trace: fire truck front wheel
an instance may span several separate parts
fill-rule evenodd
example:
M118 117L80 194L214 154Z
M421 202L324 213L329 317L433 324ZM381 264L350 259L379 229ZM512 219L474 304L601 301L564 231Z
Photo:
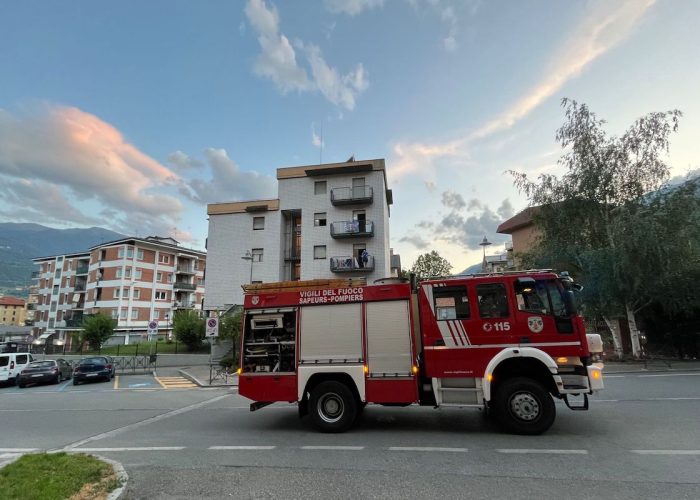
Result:
M492 404L493 412L500 423L507 431L517 434L534 435L543 433L550 428L554 421L556 414L556 410L554 402L547 390L538 382L532 379L521 377L506 380L498 386Z
M334 381L325 381L316 386L311 392L309 403L309 410L314 427L322 432L337 433L347 431L355 420L358 412L357 402L352 392L345 384Z

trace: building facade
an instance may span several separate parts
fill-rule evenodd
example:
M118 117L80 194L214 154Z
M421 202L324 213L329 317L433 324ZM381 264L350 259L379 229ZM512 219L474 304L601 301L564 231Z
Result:
M278 198L226 203L215 203L208 206L209 225L207 251L209 263L204 306L205 310L224 310L243 301L241 285L249 283L351 277L365 277L369 283L376 279L395 275L389 243L389 221L392 193L387 185L384 159L283 168L277 169Z
M82 253L60 255L33 259L40 269L32 275L38 283L38 294L34 322L39 341L51 341L58 344L70 342L71 333L80 329L85 315L105 313L117 322L111 343L129 343L142 340L148 330L149 321L157 322L159 335L167 335L171 329L174 312L180 309L201 309L204 291L205 252L180 247L177 241L170 238L150 237L146 238L127 238L98 245Z
M0 325L25 326L26 308L26 304L23 299L7 296L0 296Z

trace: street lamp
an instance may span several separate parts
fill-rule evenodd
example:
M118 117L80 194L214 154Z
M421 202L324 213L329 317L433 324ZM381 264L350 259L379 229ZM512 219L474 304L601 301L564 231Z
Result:
M245 255L240 258L244 260L250 261L250 279L249 283L252 284L253 270L253 256L250 251L246 251Z
M167 340L171 340L171 336L169 330L169 321L170 317L169 313L166 313L165 315L166 329L166 336Z
M486 258L485 257L485 253L486 247L492 244L492 243L487 240L486 236L484 236L483 240L479 243L480 247L481 245L483 249L482 272L486 272L487 268Z

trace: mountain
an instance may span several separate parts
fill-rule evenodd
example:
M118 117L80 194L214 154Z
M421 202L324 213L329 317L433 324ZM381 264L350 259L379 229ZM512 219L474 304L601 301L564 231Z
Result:
M0 223L0 294L26 296L28 287L31 283L31 273L37 269L32 262L32 258L68 253L85 251L92 246L124 237L120 234L109 230L97 227L83 229L79 228L57 229L30 223Z
M477 264L475 264L467 268L460 273L458 274L461 275L476 274L482 272L482 263L480 262Z

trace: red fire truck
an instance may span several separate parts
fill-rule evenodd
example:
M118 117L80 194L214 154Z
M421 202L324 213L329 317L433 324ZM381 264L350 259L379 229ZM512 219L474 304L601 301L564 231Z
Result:
M584 324L576 309L572 279L549 271L530 271L513 273L463 276L415 282L387 279L368 286L356 280L319 280L246 285L239 385L240 394L254 401L251 412L274 402L297 402L301 417L308 413L314 426L322 432L343 432L349 428L367 403L393 406L476 407L491 413L509 433L538 434L548 430L555 418L554 398L562 399L571 410L588 409L588 395L603 389L602 366L595 357L603 350L600 336L585 333Z

